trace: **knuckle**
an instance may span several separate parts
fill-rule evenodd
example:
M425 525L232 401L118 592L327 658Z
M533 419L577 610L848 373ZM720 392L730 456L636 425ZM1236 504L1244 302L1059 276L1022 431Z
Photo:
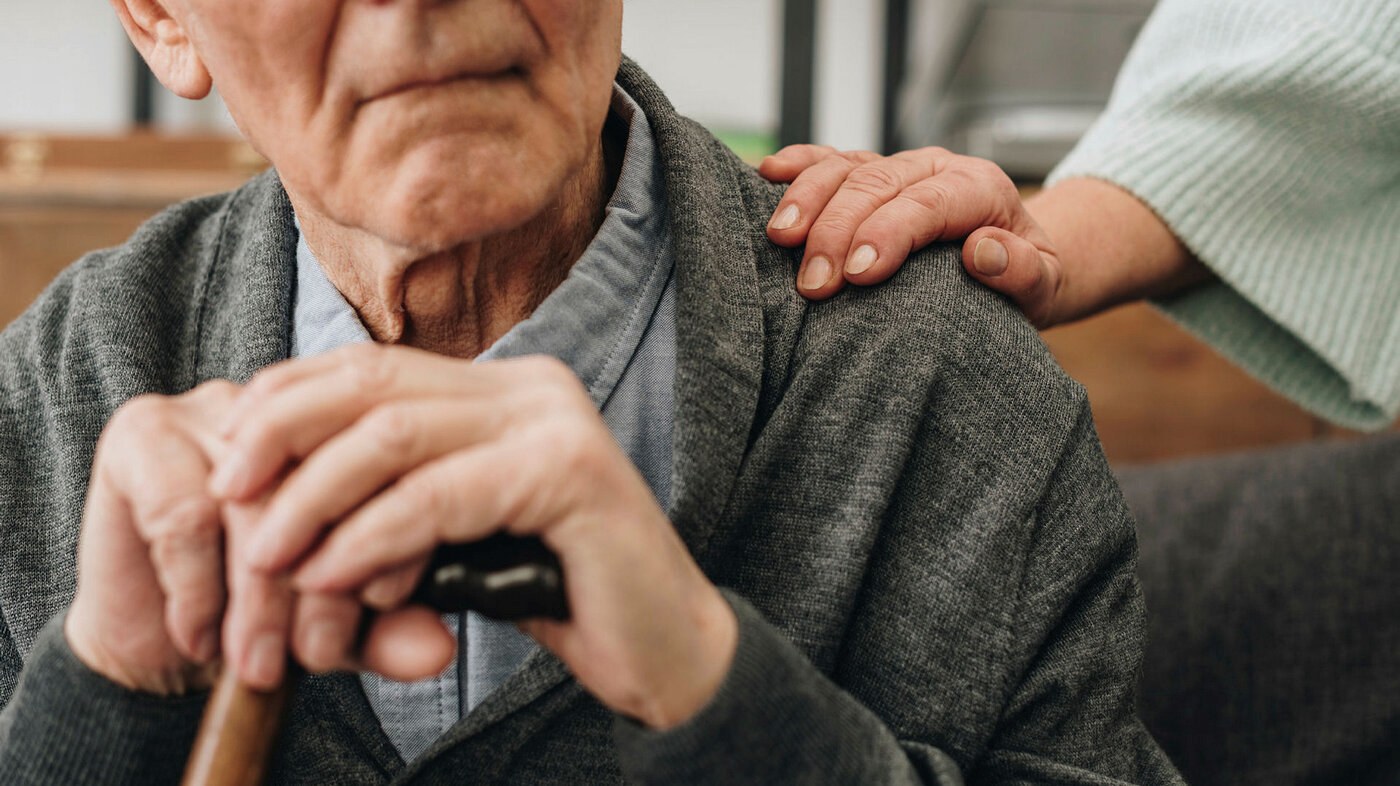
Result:
M555 357L540 355L525 359L533 380L545 390L547 396L558 395L572 397L582 389L582 384L572 368Z
M875 196L884 197L891 197L900 190L902 184L898 175L893 171L891 166L883 162L876 161L864 164L852 171L847 178L846 187Z
M372 411L365 419L364 427L376 446L387 452L400 453L412 452L417 444L417 432L414 421L402 407L394 406L383 406Z
M454 512L450 493L430 474L414 473L403 478L397 484L399 493L404 502L400 509L405 513L423 522L441 522L448 521Z
M244 396L255 399L265 399L286 386L288 381L291 377L290 368L290 363L282 363L259 372L248 384L244 391Z
M219 529L217 522L217 507L212 500L194 495L172 497L154 502L145 513L145 529L149 541L155 546L158 542L163 546L189 546L192 542L207 539L215 535Z
M387 388L392 380L393 375L387 352L376 344L366 343L351 346L341 350L344 371L353 390L363 394L375 394Z
M109 430L116 431L121 433L146 434L167 430L174 425L175 419L171 399L155 394L148 394L131 399L118 409L109 425Z
M848 239L867 215L850 205L829 205L813 225L809 233L808 246L817 246L835 244Z
M557 426L552 436L561 466L561 471L569 476L580 477L597 469L601 451L592 429L573 419L567 419Z
M901 197L909 200L914 206L939 215L945 214L952 202L953 197L947 184L939 182L926 182L923 186L917 189L909 189L902 193Z

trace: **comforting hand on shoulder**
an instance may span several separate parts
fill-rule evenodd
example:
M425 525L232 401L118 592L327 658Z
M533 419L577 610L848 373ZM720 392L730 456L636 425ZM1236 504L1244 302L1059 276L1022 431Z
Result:
M798 290L811 299L824 299L838 292L846 282L862 285L876 284L892 276L912 252L936 241L963 241L963 266L975 279L1012 298L1032 322L1041 328L1059 321L1056 302L1063 280L1062 262L1050 239L1025 208L1011 179L992 162L953 154L941 148L923 148L886 157L867 152L841 152L829 147L795 144L764 160L759 171L770 180L792 183L769 224L769 236L776 244L791 247L806 243L804 261L798 275Z
M246 554L252 568L271 576L291 569L293 587L304 595L335 598L350 592L381 612L365 640L365 662L376 670L404 679L434 675L445 663L416 656L405 637L428 635L419 626L441 624L424 609L403 606L436 545L475 541L499 531L540 537L561 559L572 617L568 622L532 620L521 627L564 661L583 685L607 706L655 727L674 726L699 710L717 690L729 668L737 640L737 623L727 603L694 562L647 486L612 436L576 377L556 360L533 358L475 364L406 348L362 345L316 358L289 362L264 372L242 393L222 431L230 446L219 459L212 490L229 501L269 496ZM311 669L338 667L350 654L357 621L336 611L298 608L291 631L291 647Z

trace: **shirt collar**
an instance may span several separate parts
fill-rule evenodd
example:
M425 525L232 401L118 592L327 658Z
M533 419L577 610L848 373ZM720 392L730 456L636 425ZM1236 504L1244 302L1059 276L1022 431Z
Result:
M599 230L566 279L526 320L520 322L476 359L482 361L537 354L554 356L572 368L601 409L640 344L673 271L664 175L647 118L636 102L615 84L611 112L628 125L628 138L619 178ZM301 235L297 251L297 290L294 309L293 355L300 358L372 340L353 309L327 279Z

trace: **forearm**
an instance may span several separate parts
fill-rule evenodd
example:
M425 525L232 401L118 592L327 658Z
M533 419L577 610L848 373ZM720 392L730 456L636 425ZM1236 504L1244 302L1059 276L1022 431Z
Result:
M875 714L824 676L747 603L726 592L738 616L740 633L733 665L715 698L688 722L668 731L653 731L618 716L616 735L620 759L629 782L662 784L878 783L882 784L963 783L958 767L948 755L930 745L901 742Z
M1072 178L1054 185L1025 200L1026 208L1048 235L1058 251L1064 271L1053 324L1080 319L1121 303L1167 294L1213 278L1213 274L1181 242L1150 208L1126 191L1108 182L1087 178Z
M150 784L177 782L202 713L203 695L168 699L131 692L88 669L68 648L59 617L41 632L14 694L0 719L0 782L7 784Z

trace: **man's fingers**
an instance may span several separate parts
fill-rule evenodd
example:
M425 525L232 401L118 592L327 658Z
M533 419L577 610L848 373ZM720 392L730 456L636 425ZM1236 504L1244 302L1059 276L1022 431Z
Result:
M204 491L210 466L202 450L179 431L173 419L177 416L167 409L145 411L139 404L137 411L125 413L121 427L147 431L142 446L120 456L104 455L103 465L119 495L125 498L138 536L147 544L151 565L165 598L165 615L169 636L183 656L205 664L217 654L219 620L225 604L222 533L218 507Z
M224 623L225 658L245 684L256 689L269 690L277 687L283 679L289 651L289 637L294 600L289 578L284 574L275 576L252 570L246 563L245 552L249 536L257 524L261 506L234 503L221 506L228 543L227 553L230 600Z
M386 404L375 409L329 440L301 463L274 492L247 554L252 567L267 571L287 568L307 551L326 528L348 515L376 493L419 465L496 436L507 420L496 409L473 402L433 398Z
M1020 236L1001 228L985 227L971 234L963 246L963 264L968 273L987 286L1011 298L1034 324L1040 326L1047 323L1060 278L1057 260Z
M357 637L362 610L359 602L351 596L310 593L297 596L293 619L292 647L298 661L309 671L317 673L343 669L348 670L357 667Z
M276 371L291 382L260 385L261 377L250 384L238 403L240 414L231 420L228 429L230 448L220 461L210 485L214 494L227 499L245 499L259 492L293 460L303 458L369 410L383 402L411 396L455 396L497 392L508 378L495 364L465 364L416 350L359 345L305 361L316 373L303 374L289 365Z
M548 520L559 505L548 496L551 485L542 481L552 470L542 458L549 455L552 446L540 440L521 438L460 452L418 468L365 504L332 531L295 574L294 585L301 591L346 592L359 587L379 574L428 556L439 543L466 543L485 538L507 523L526 528L535 520Z
M364 667L387 678L402 681L413 681L437 675L452 662L456 644L454 636L444 625L437 612L423 606L410 606L378 615L370 624L364 640L361 656Z
M838 152L835 148L823 145L798 144L787 146L764 159L759 166L759 173L768 180L779 183L790 182L802 172L816 163Z
M369 607L380 610L391 610L404 604L410 597L421 580L429 562L429 557L423 557L401 566L393 568L370 581L360 593L360 599Z

